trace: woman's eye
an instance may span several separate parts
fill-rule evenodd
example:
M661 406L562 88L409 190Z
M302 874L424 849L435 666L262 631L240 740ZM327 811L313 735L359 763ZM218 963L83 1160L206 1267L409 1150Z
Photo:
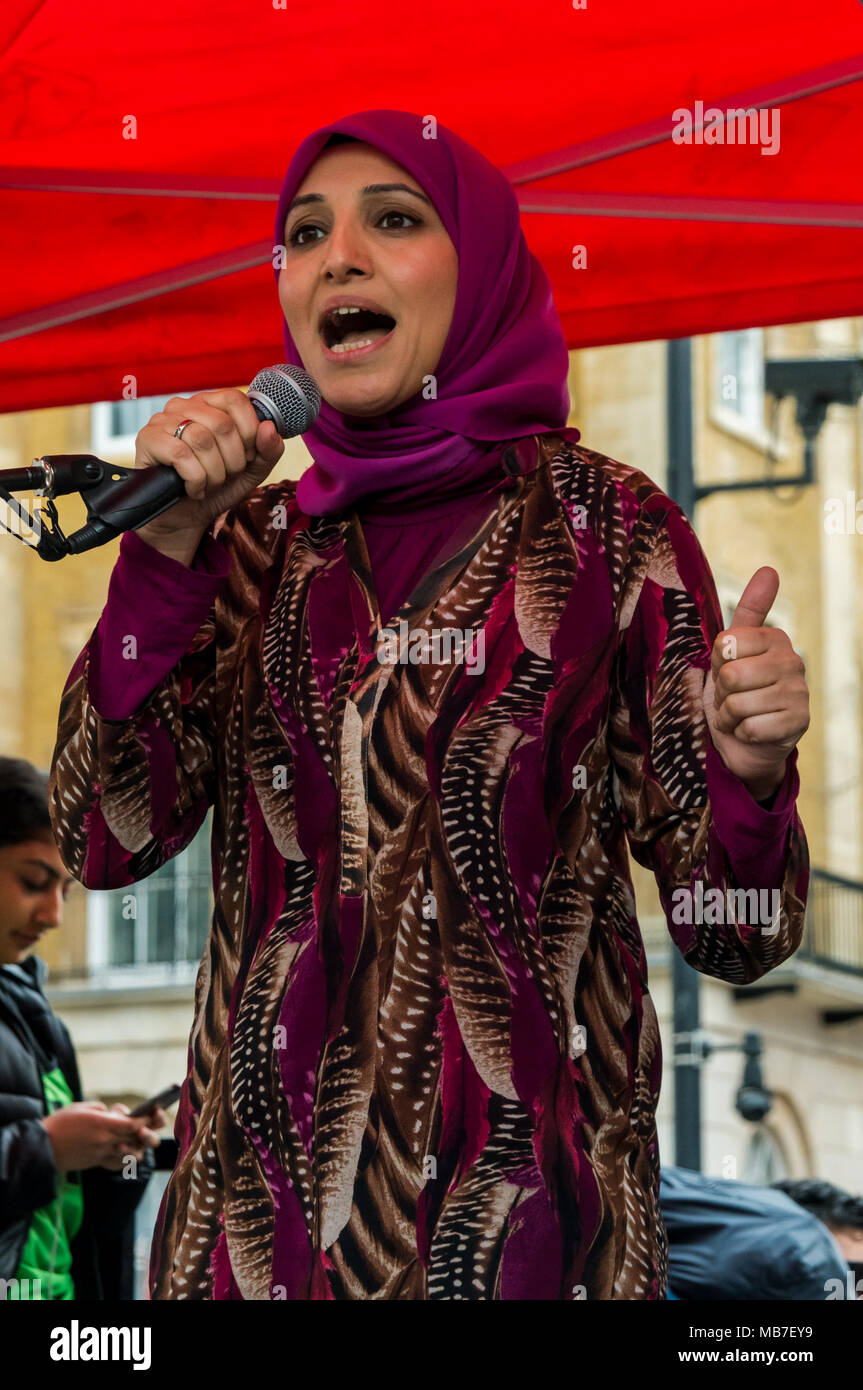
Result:
M28 891L35 894L42 894L49 890L52 885L50 883L36 884L26 880L21 880L23 887ZM67 900L73 884L65 884L63 890L63 897Z
M383 223L387 218L399 218L411 225L418 225L419 219L407 213L395 211L383 213L379 223ZM403 227L397 228L393 230L400 230L407 229Z
M305 238L305 234L309 232L320 232L322 235L322 229L315 224L305 224L293 230L289 239L289 243L293 246L301 246L307 244Z

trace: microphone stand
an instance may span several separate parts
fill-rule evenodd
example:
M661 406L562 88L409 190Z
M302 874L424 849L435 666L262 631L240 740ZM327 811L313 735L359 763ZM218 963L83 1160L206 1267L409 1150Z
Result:
M129 468L106 462L92 455L48 455L34 460L32 468L27 470L29 487L46 499L45 508L39 510L38 521L0 484L0 495L39 538L35 546L17 536L27 547L35 550L44 560L55 561L71 554L79 554L96 547L158 516L185 495L185 483L173 469L158 464L144 469ZM63 533L53 498L78 492L86 504L88 521L85 525L68 537ZM47 528L41 523L45 512L52 524Z

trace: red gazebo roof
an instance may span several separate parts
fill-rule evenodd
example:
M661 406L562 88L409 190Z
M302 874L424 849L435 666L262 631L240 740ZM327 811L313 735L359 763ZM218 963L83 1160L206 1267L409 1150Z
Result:
M0 411L119 398L130 375L140 396L242 382L282 356L280 318L271 269L274 203L291 151L309 130L348 111L385 105L430 114L474 143L508 174L517 188L527 238L551 277L570 347L692 334L753 325L863 314L863 10L854 0L728 0L721 6L596 0L528 6L509 0L437 0L429 7L379 0L371 8L330 0L321 6L274 7L273 0L152 0L145 6L106 6L87 0L5 0L0 22L0 199L6 254L0 306ZM706 143L720 128L708 111L763 108L765 132L779 133L778 145ZM702 102L705 125L682 144L680 109L697 115ZM584 269L572 266L577 246L587 248Z

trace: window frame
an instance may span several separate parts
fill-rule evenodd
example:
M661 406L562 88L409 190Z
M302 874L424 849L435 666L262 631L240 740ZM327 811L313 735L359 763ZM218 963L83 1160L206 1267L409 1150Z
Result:
M153 874L137 883L110 890L89 890L86 901L87 970L89 979L107 989L118 989L151 984L193 982L202 955L190 956L189 935L191 916L189 909L191 893L207 886L206 928L202 945L204 951L214 908L214 897L210 867L210 850L212 831L212 812L211 808L191 843ZM156 892L164 892L166 879L172 888L173 950L171 960L148 960L151 917L150 909ZM134 959L126 964L111 961L112 931L120 922L130 928L134 941ZM136 917L127 920L115 918L111 907L131 892L136 898ZM200 856L200 869L195 869L195 850ZM170 866L170 874L162 873Z
M177 393L172 392L164 395L159 395L123 398L119 400L94 402L91 407L90 424L91 450L97 457L105 454L117 458L134 458L137 433L154 413L163 409L165 404ZM144 418L133 433L115 434L110 429L112 411L116 406L137 405ZM187 394L199 394L199 392L191 392Z
M709 388L707 394L709 423L737 440L744 442L774 460L788 459L791 453L788 443L774 435L765 422L765 402L767 398L764 382L763 366L766 355L766 342L764 327L710 334L708 362ZM757 409L748 416L722 399L723 362L722 357L722 339L742 335L753 335L749 340L754 343L756 334L760 346L754 355L761 365L757 394L758 402Z

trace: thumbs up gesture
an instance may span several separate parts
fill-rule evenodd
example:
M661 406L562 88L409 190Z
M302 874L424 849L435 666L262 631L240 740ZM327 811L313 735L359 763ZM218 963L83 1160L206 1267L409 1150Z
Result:
M751 577L738 604L729 628L719 633L713 645L711 668L705 683L703 701L711 738L726 767L743 781L756 801L768 800L784 780L786 759L809 725L809 698L804 665L784 631L763 625L778 592L780 578L774 569L762 567Z

